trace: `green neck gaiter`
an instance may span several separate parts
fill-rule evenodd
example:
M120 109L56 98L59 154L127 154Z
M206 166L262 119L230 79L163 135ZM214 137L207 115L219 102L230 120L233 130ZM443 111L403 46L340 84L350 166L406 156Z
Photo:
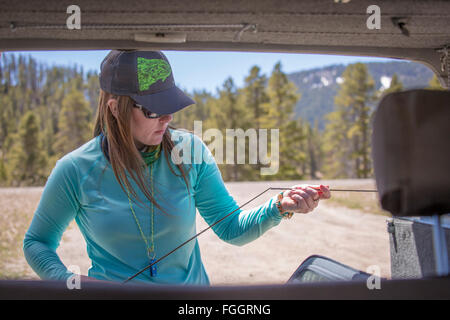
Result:
M159 158L161 151L161 144L160 144L155 147L148 147L144 149L146 151L140 151L141 155L142 155L143 159L147 166L154 162Z

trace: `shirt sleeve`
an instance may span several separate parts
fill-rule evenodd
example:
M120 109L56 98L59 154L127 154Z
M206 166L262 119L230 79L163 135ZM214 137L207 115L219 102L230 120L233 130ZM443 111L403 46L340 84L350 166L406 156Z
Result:
M197 178L194 187L194 195L196 206L200 214L210 226L235 210L235 212L211 228L223 240L232 244L241 246L255 240L271 228L279 224L282 218L275 204L276 199L273 197L263 204L248 210L237 209L240 207L229 193L225 186L220 172L212 154L204 143L197 137L194 138L201 147L203 162L197 166Z
M25 257L30 266L38 275L41 279L56 280L65 280L74 274L69 272L57 255L56 250L59 245L62 235L71 221L73 220L77 213L79 208L79 181L75 165L70 157L66 156L58 160L47 181L37 208L35 212L30 226L24 237L23 248Z

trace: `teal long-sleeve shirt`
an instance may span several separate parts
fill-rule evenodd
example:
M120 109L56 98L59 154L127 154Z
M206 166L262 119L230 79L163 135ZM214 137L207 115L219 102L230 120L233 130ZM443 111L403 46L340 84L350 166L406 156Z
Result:
M42 279L65 280L72 275L56 254L62 235L71 221L75 220L86 242L88 255L92 262L87 276L103 280L123 281L149 264L146 246L130 208L129 198L117 181L111 166L101 149L101 136L97 136L59 160L49 176L30 226L24 238L24 254L30 266ZM183 149L183 160L190 159L192 168L187 173L190 189L188 194L183 178L173 174L168 165L164 153L152 164L153 182L156 200L166 213L154 207L153 224L153 237L156 260L179 245L196 234L196 208L205 220L210 225L239 207L227 190L213 157L206 145L196 135L178 130L171 130L177 152ZM139 282L166 284L190 284L209 285L209 279L202 262L199 245L196 238L158 263L156 276L151 277L148 270L133 280ZM264 204L249 210L239 210L212 228L221 239L231 244L242 245L255 240L270 228L279 224L281 219L273 197ZM142 230L150 244L152 218L149 202L131 178L130 180L140 199L147 201L148 207L132 199L132 206ZM178 172L173 159L169 157L173 169Z

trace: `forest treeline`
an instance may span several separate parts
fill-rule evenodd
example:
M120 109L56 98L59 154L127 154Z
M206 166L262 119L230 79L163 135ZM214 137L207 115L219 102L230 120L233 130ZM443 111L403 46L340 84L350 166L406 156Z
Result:
M260 168L269 166L265 163L249 164L249 147L246 152L245 164L218 164L225 181L317 179L322 178L372 178L373 172L370 154L371 121L376 103L385 93L402 90L402 85L395 74L389 88L381 92L375 90L374 82L365 64L359 63L349 65L342 76L343 81L335 98L335 110L326 115L327 125L321 132L316 124L311 124L295 115L294 108L301 96L293 83L289 81L280 63L276 63L270 75L263 74L257 65L250 69L242 87L237 87L232 78L226 79L216 93L201 91L187 92L197 103L176 113L172 125L194 131L194 121L202 121L203 132L211 128L219 129L226 137L226 129L241 129L245 132L249 129L268 129L267 148L270 155L271 145L270 128L279 129L279 154L276 175L261 175ZM93 125L98 103L99 87L98 73L90 71L85 73L82 67L47 66L26 55L2 54L0 67L0 186L36 186L43 185L58 159L93 138ZM430 88L441 88L435 76L430 83Z

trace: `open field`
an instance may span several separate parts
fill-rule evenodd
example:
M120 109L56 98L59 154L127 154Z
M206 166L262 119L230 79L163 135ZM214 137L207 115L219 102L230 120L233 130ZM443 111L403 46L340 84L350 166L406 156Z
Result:
M308 215L296 215L290 220L283 220L279 226L270 230L259 239L243 247L232 246L220 240L211 230L201 235L199 239L203 260L212 284L247 284L280 283L286 282L302 261L312 254L324 255L355 268L365 271L371 265L379 266L382 277L390 277L389 237L386 228L387 213L378 208L376 194L334 192L331 200L321 201L318 208ZM22 253L22 241L40 197L43 188L5 188L0 190L0 278L16 279L20 278L37 279L36 275L27 264ZM288 187L296 184L309 183L318 183L329 185L334 188L375 188L372 180L336 180L332 181L239 182L226 184L228 189L238 203L242 204L269 187ZM86 251L86 245L74 221L66 231L57 252L66 265L80 265L82 274L86 274L90 264ZM277 191L270 191L248 205L244 209L259 205L275 195ZM207 225L200 216L197 220L197 231L203 230Z

